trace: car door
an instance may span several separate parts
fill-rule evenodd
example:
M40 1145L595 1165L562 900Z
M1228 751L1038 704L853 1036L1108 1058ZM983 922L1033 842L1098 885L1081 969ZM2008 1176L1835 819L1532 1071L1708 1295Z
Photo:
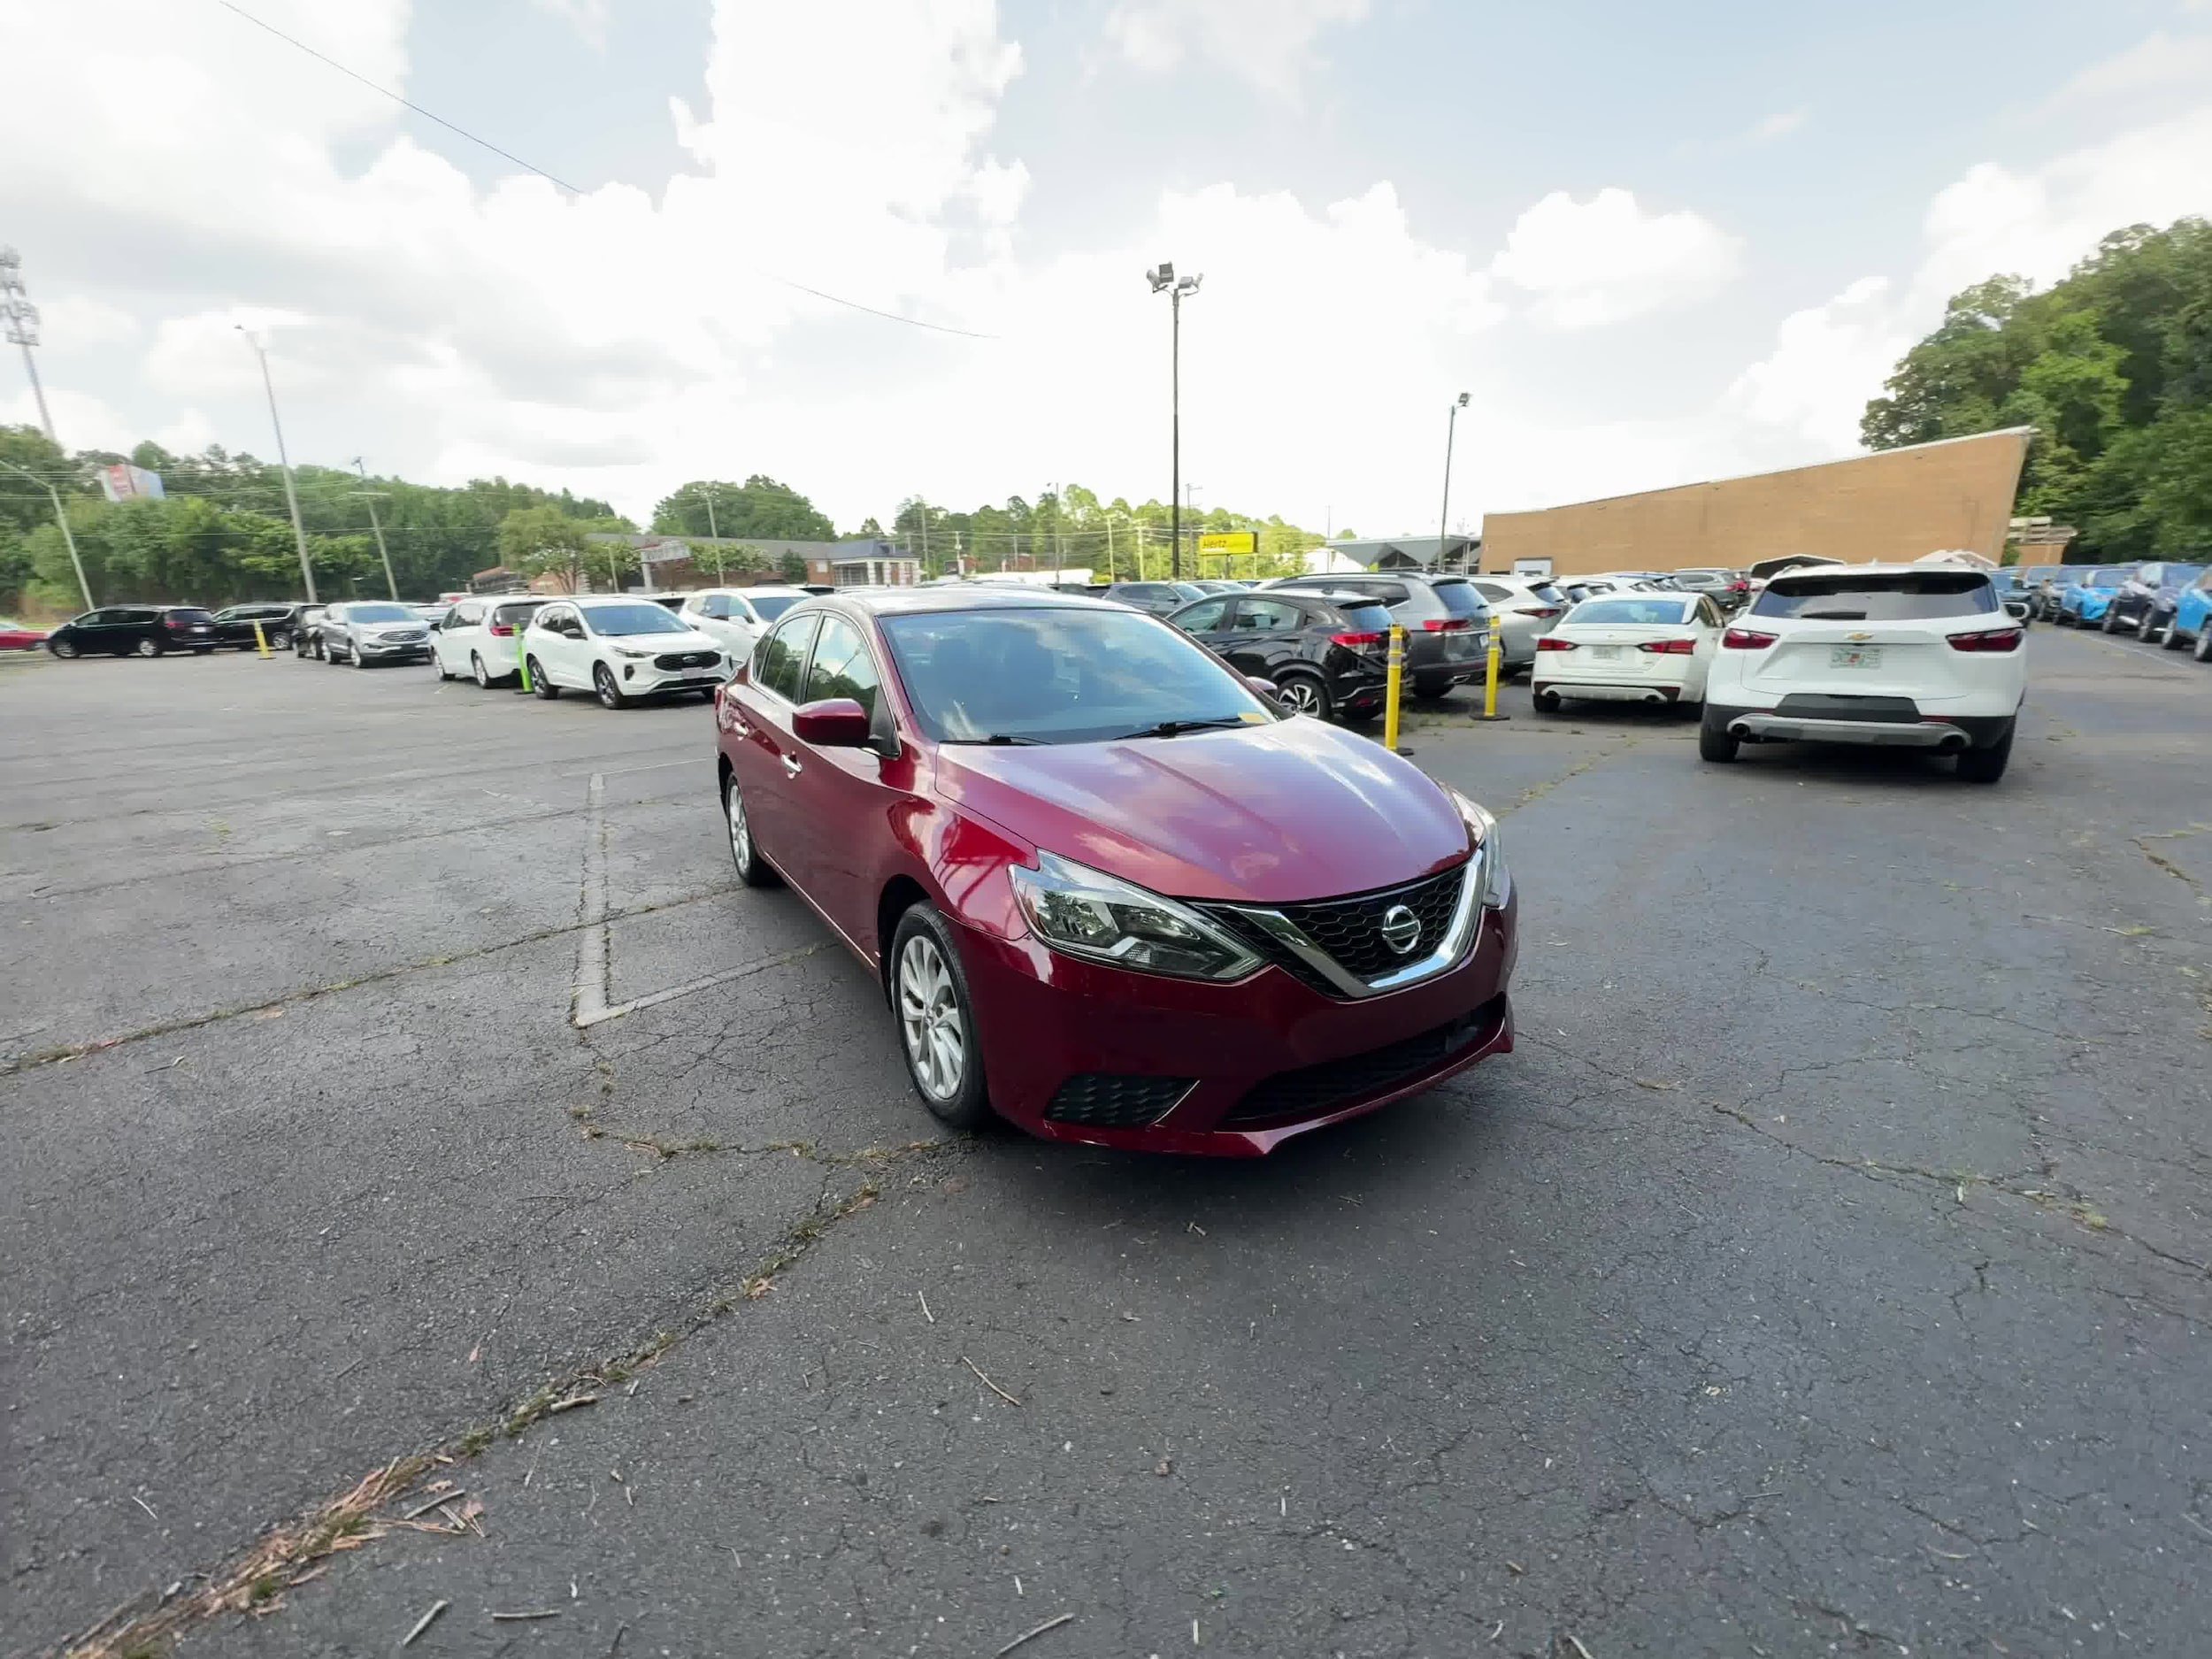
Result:
M1217 649L1239 672L1251 678L1275 680L1284 667L1299 660L1301 639L1307 618L1302 606L1286 598L1252 597L1235 600L1227 634Z
M576 690L592 690L591 676L593 645L579 606L561 605L549 626L552 635L553 654L546 665L556 685Z
M441 672L465 675L472 673L472 656L482 636L481 625L487 607L482 602L465 601L456 603L440 624L434 626L431 634L432 649Z
M1725 618L1716 600L1709 595L1699 599L1692 613L1695 645L1684 687L1683 701L1702 702L1709 675L1712 661L1718 649L1718 641L1726 626Z
M732 686L727 697L736 717L727 729L738 741L728 750L734 775L744 791L747 815L753 840L777 869L790 873L804 887L797 818L790 800L790 786L803 773L804 757L797 753L790 730L791 715L800 695L819 613L803 613L787 618L765 636L754 655L745 685Z
M57 632L81 654L115 651L119 611L114 608L96 609L73 619Z
M781 766L787 775L784 791L787 856L796 860L795 878L808 895L856 944L864 943L874 926L873 910L879 885L875 878L892 841L888 813L902 795L883 783L884 757L872 749L817 749L791 738L787 751L797 766ZM832 698L850 698L878 718L881 698L879 669L860 628L843 617L823 615L810 648L798 705Z
M541 608L529 620L523 635L523 654L536 665L532 671L534 677L542 675L549 685L558 686L565 682L553 672L566 642L556 626L567 607L564 604L553 603Z

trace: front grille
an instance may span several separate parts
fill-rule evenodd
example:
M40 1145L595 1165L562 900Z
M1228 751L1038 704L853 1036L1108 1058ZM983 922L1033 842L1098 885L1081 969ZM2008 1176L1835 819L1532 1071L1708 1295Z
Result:
M426 632L399 632L396 631L369 637L365 642L373 648L380 645L422 643L426 638Z
M1276 1074L1256 1085L1222 1120L1223 1126L1241 1126L1279 1119L1310 1117L1381 1090L1430 1068L1494 1032L1505 1013L1503 995L1454 1021L1367 1052Z
M1100 1127L1139 1127L1156 1122L1186 1094L1193 1085L1193 1079L1129 1074L1074 1074L1062 1084L1044 1113L1049 1120Z
M671 671L710 666L717 659L717 653L704 651L664 653L655 658L656 668Z
M1351 974L1365 981L1376 979L1432 952L1444 936L1458 901L1466 870L1464 863L1442 874L1392 889L1344 899L1275 907L1302 933ZM1412 911L1422 927L1414 948L1403 955L1393 949L1381 936L1382 918L1401 903Z

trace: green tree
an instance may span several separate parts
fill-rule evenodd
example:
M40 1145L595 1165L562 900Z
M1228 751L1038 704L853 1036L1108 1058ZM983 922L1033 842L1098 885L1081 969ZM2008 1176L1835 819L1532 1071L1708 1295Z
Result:
M549 574L556 576L565 591L574 592L581 589L591 545L585 524L549 505L517 507L507 513L498 526L497 546L501 564L531 579Z
M757 473L739 486L720 480L695 480L685 484L656 504L651 527L659 534L703 537L718 533L721 537L756 540L834 541L834 526L803 495L779 481Z

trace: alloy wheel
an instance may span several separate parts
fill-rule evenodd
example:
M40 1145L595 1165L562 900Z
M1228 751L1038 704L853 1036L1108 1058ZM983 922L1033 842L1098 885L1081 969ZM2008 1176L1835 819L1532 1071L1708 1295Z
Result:
M50 643L49 649L53 656L65 660L75 658L79 654L78 649L73 642L64 640Z
M157 657L162 654L162 649L157 642L150 639L140 640L136 649L136 654L142 657L150 658Z
M2200 622L2194 643L2193 657L2198 663L2212 663L2212 617L2208 617Z
M898 984L900 1024L910 1065L919 1087L934 1101L949 1102L959 1094L967 1068L964 1025L950 972L935 941L925 933L918 933L909 939L901 955Z
M733 780L725 788L727 831L734 863L741 875L747 873L752 866L753 852L749 824L741 790Z
M1278 687L1278 700L1294 713L1319 718L1323 711L1323 699L1319 687L1310 681L1293 676L1281 681Z
M480 655L472 652L471 663L473 678L480 688L488 688L490 684L489 677Z
M624 705L625 698L618 687L611 669L603 663L594 668L594 682L597 695L603 706L611 710L618 709Z

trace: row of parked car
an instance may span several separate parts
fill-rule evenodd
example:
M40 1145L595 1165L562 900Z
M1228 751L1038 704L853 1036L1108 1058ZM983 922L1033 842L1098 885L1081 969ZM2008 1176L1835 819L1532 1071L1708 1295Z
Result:
M2128 634L2170 650L2190 649L2196 661L2212 663L2212 565L2156 560L2131 565L2034 567L2001 573L2014 576L2032 616L2056 625L2098 628L2108 634Z

